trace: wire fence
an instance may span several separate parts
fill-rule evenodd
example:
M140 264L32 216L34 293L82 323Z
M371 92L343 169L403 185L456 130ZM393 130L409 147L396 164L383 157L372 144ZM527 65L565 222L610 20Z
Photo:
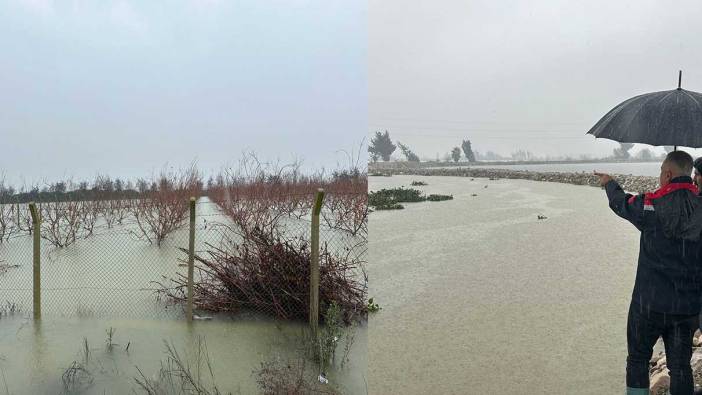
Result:
M100 317L183 318L188 294L189 223L185 206L159 207L140 200L119 201L42 203L38 209L41 214L41 316ZM280 319L306 319L310 309L310 245L312 224L309 212L290 210L280 214L275 207L265 206L266 214L253 220L241 216L236 206L243 202L216 202L201 196L195 206L193 296L196 318L220 312L271 316ZM365 271L366 243L365 224L354 232L353 227L336 226L341 218L338 208L325 206L320 217L320 307L322 311L332 303L340 304L349 315L362 314L367 287ZM27 204L0 205L0 314L33 313L33 227ZM327 203L336 204L333 197Z

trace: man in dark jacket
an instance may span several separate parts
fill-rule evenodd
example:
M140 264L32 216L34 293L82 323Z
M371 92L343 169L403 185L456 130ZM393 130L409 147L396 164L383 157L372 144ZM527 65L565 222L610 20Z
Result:
M637 273L628 315L627 332L628 353L626 375L627 395L649 395L649 363L656 340L662 336L664 342L668 367L671 379L670 395L693 395L693 381L690 363L692 352L692 338L699 325L700 300L702 296L702 243L699 238L702 231L702 202L690 176L693 165L692 156L682 151L675 151L668 154L661 166L660 188L654 192L636 195L627 194L608 174L595 173L600 179L600 184L605 187L610 207L616 214L632 223L641 233Z

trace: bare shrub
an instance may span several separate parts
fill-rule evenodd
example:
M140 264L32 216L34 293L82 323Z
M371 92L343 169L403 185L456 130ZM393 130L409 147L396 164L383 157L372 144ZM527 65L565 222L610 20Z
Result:
M25 205L19 209L19 219L18 226L21 232L27 232L28 234L32 234L33 228L33 222L30 211L27 205Z
M16 226L16 206L11 204L0 204L0 243L8 239L14 233L20 231Z
M111 212L114 216L114 220L119 224L122 225L130 210L131 206L131 201L127 199L119 199L115 200L111 200L108 202Z
M100 210L99 206L99 202L95 201L83 201L79 203L79 218L81 225L83 233L82 237L88 237L92 235L97 221Z
M188 214L189 198L200 196L201 184L199 172L193 167L179 173L161 173L158 182L152 182L152 187L145 197L133 203L132 212L135 218L140 232L149 242L159 245L168 235L181 226Z
M330 228L342 230L354 236L361 236L365 239L367 236L368 211L367 178L366 174L354 174L353 176L347 177L339 177L325 185L327 193L321 215L325 222Z
M40 204L41 222L41 237L49 242L53 246L61 248L66 247L74 243L80 236L80 232L84 226L81 220L82 213L81 208L81 202L70 201L68 202L48 202Z
M17 206L9 203L14 193L14 188L5 186L5 178L4 173L0 172L0 243L8 239L14 233L19 232L16 221L16 214Z

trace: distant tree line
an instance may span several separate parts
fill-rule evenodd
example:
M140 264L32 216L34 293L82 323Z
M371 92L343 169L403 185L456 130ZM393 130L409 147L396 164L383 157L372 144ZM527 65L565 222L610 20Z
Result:
M120 179L113 180L109 177L99 176L90 184L86 180L76 184L69 182L62 181L50 184L40 189L38 185L33 186L27 191L17 191L11 186L6 186L3 180L0 180L0 204L39 202L83 201L106 200L136 199L146 196L151 193L170 188L167 182L162 179L150 182L140 178L134 184L130 181L125 182Z
M381 159L384 161L390 161L392 155L399 146L402 154L408 162L419 162L420 158L411 148L397 140L397 146L391 139L388 130L381 131L376 131L370 142L368 149L371 161L376 162ZM470 140L463 140L460 147L453 147L444 159L447 161L452 159L455 163L461 160L461 153L468 162L476 162L476 156L472 149Z
M657 159L666 154L658 155L648 148L643 148L634 155L630 154L634 143L620 143L618 147L613 150L611 156L597 158L584 154L574 157L569 155L551 156L539 156L527 150L519 149L506 156L501 155L492 151L480 152L473 150L470 139L462 140L461 146L453 147L440 158L437 152L436 161L452 162L457 163L463 158L470 163L481 161L547 161L551 160L568 161L604 160L611 159L620 161L633 159L646 161ZM376 131L370 142L368 149L372 162L383 161L390 161L393 154L398 147L407 162L419 162L420 158L410 147L399 141L393 143L388 130ZM670 152L675 148L671 146L664 146L665 152Z

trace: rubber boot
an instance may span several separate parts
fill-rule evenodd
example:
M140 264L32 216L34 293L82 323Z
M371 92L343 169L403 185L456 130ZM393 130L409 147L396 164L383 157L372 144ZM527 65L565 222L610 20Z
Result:
M626 390L626 395L650 395L650 393L649 388L635 388L627 387Z

